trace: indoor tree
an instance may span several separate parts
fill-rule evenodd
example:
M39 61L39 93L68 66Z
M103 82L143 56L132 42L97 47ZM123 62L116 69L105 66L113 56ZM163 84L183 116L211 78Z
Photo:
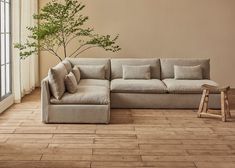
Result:
M67 57L76 57L85 51L95 47L103 48L104 50L109 51L115 52L120 50L120 47L116 43L118 36L112 37L109 35L100 35L95 33L93 28L86 27L85 24L88 20L88 16L84 16L81 12L84 8L86 6L76 0L64 0L64 3L58 2L58 0L53 0L48 3L40 10L39 14L34 14L33 17L38 23L36 26L31 27L27 27L31 35L27 39L25 43L19 43L15 44L15 48L18 48L20 51L20 58L24 59L39 51L46 51L57 57L61 61ZM68 54L68 47L71 42L75 43L78 47Z

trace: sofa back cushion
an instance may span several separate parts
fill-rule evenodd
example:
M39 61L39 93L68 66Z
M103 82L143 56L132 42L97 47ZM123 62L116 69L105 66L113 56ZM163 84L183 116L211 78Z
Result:
M111 59L111 78L114 79L123 78L123 66L128 65L133 66L146 65L150 65L151 73L151 78L154 79L160 79L160 60L158 59L147 58L145 59L135 59L129 58L131 59Z
M68 59L74 68L75 65L79 65L77 66L82 65L104 65L105 69L105 79L108 80L110 79L110 61L109 59L99 58L68 58ZM81 79L83 79L82 77L81 75Z
M161 79L174 78L174 67L175 65L182 66L195 66L200 65L200 66L202 70L202 75L203 79L210 79L210 59L194 59L178 58L180 59L175 58L171 58L169 59L162 59L160 60L161 64Z

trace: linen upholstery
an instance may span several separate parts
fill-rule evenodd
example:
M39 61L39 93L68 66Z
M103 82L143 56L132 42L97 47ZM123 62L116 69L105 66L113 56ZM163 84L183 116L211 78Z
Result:
M179 66L175 65L174 68L174 78L177 79L182 79L195 80L199 80L203 79L202 74L202 70L200 65L196 66Z
M81 76L82 79L105 79L105 66L103 65L77 65L77 66L79 69Z
M215 86L217 86L219 85L215 82L211 80L182 80L168 79L164 79L163 81L167 87L168 92L171 93L202 93L202 88L200 87L204 84L207 84ZM219 93L218 90L213 90L210 92L215 93Z
M129 80L119 79L115 79L111 81L111 92L128 93L166 93L166 87L163 82L157 79L145 80Z
M64 81L66 74L67 76L67 71L63 63L60 63L58 64L54 67L49 69L48 75L49 79L50 89L52 94L56 99L60 99L63 95L65 91L65 86Z
M150 65L151 71L151 79L160 79L160 63L159 59L156 59L148 58L146 59L111 59L111 79L123 78L123 73L122 66L125 65L130 65L134 66L143 65Z
M105 105L109 104L109 91L107 88L98 86L79 86L76 92L72 94L68 93L69 92L64 93L63 97L59 100L55 99L56 98L51 97L50 102L53 104L82 104L101 105Z
M72 70L71 71L74 75L76 79L77 83L79 83L81 76L80 71L77 66L74 66Z
M150 65L145 65L135 66L123 65L123 79L147 79L147 80L151 78L151 72Z
M203 79L210 79L210 59L195 59L177 58L171 58L169 59L162 59L160 60L161 64L161 79L172 78L174 78L174 65L185 66L195 66L200 65L202 69Z
M48 120L49 107L50 103L50 98L52 95L50 93L49 81L49 77L44 78L41 82L41 117L43 122Z
M71 66L80 65L104 65L105 67L105 79L108 79L109 81L110 77L110 59L102 58L67 58L70 62L73 65Z
M105 80L93 79L81 79L79 83L79 86L101 86L105 87L109 89L110 88L110 84L109 80Z
M137 93L111 93L111 108L132 108L136 109L141 108L148 109L152 109L156 108L161 109L198 109L198 108L202 94L159 94ZM220 109L220 94L210 94L209 107L210 108Z
M171 79L165 79L164 82L157 80L162 83L157 82L155 77L150 80L126 80L122 79L122 61L112 62L112 77L116 78L111 83L112 88L110 92L109 85L110 63L109 59L92 59L94 58L87 59L73 58L69 60L73 67L78 64L81 65L105 65L105 80L93 79L81 79L78 85L80 92L77 91L74 97L74 94L65 93L63 96L63 100L57 100L53 96L49 80L49 76L42 81L41 86L41 99L42 121L45 123L109 123L110 119L110 107L115 108L172 108L177 109L188 108L197 109L201 98L201 85L210 80L204 78L205 76L209 78L209 60L205 59L204 61L200 59L195 62L187 59L179 59L179 64L172 63L164 65L162 74L166 76L171 76ZM199 65L203 67L203 80L174 80L174 65L189 66L194 66ZM135 63L134 59L129 59L128 64L127 63L126 59L122 59L125 65L147 65L151 65L151 72L158 72L160 78L160 67L154 60L153 63L145 63L150 61L149 60L145 61L142 60ZM220 94L216 91L210 94L209 108L220 108ZM177 88L173 81L183 82L184 86L178 87L181 89L168 89L171 88ZM150 81L154 83L145 84L140 81L146 82ZM131 83L123 83L118 80L128 81ZM166 70L166 66L170 66L170 70ZM68 73L64 66L65 72L66 72L64 76ZM173 80L169 82L168 84L167 80ZM213 82L209 82L208 84L213 84ZM150 59L159 61L158 59ZM185 65L181 65L182 61ZM136 83L132 81L139 81ZM153 74L157 76L156 73Z
M73 73L71 71L69 74L65 76L65 82L66 90L70 93L75 93L78 87L77 82L77 81Z
M43 120L44 123L89 123L94 124L103 123L108 124L110 120L110 106L108 105L65 105L59 104L61 105L51 105L49 106L50 110L48 114L47 120Z
M41 83L41 97L42 101L41 102L42 118L42 122L47 123L105 123L109 123L110 119L110 104L104 105L91 105L81 104L83 105L77 104L52 104L50 103L51 93L50 95L49 81L48 77L44 79L43 79Z
M64 64L64 65L68 73L72 70L72 66L70 62L66 59L61 62Z

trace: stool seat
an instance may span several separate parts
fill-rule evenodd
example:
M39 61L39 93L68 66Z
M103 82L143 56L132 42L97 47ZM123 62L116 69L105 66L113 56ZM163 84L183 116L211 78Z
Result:
M230 90L230 86L225 86L219 87L221 86L216 86L205 84L203 86L202 84L202 89L216 90L221 91L229 91Z
M199 118L203 116L209 116L213 117L222 118L222 122L223 120L225 122L229 116L231 119L230 107L229 109L228 91L230 90L230 86L224 86L222 87L205 84L203 85L202 86L203 92L200 104L199 106L198 115ZM221 96L221 113L220 115L208 113L208 109L209 95L210 91L212 91L213 90L218 90L220 92Z

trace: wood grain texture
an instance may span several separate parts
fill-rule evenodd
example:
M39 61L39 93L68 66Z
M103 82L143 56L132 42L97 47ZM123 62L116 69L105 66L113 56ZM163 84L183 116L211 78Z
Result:
M0 116L0 168L29 168L33 167L42 168L65 168L69 167L74 168L126 168L204 168L235 167L235 113L234 109L235 101L235 92L230 92L229 98L230 100L232 119L225 123L219 119L213 118L197 118L197 109L193 110L175 110L153 109L146 110L142 109L111 109L111 122L109 125L95 124L43 124L40 120L40 91L39 89L24 98L22 103L14 105ZM213 111L214 115L220 111Z

